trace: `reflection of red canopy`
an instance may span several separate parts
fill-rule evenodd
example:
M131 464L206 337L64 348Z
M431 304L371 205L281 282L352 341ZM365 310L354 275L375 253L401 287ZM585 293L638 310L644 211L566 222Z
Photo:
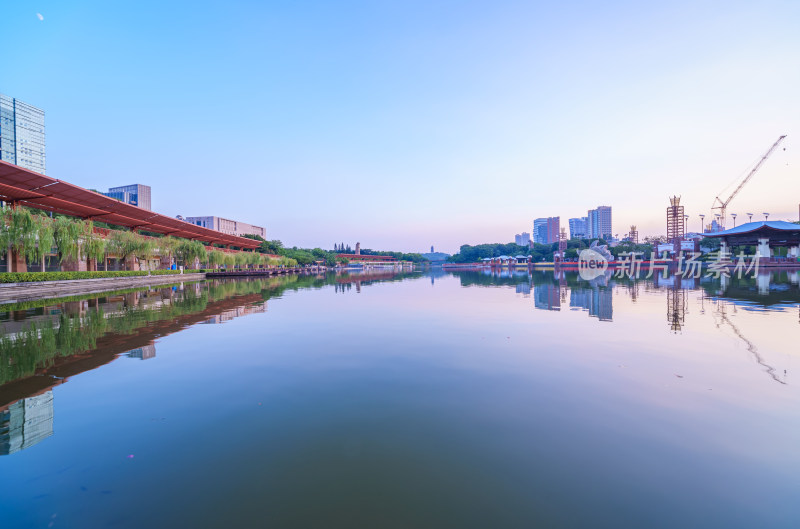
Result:
M259 241L223 233L127 204L101 194L4 162L0 160L0 199L41 210L104 222L113 225L145 230L157 233L206 242L254 249L260 245Z

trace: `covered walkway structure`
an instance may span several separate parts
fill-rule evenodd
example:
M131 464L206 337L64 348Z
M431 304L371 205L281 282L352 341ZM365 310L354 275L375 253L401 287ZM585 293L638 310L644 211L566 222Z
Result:
M252 250L260 246L260 242L246 238L227 234L199 226L174 218L128 204L84 188L34 172L0 160L0 199L14 205L20 205L49 212L102 222L112 225L128 228L134 231L140 230L213 244Z

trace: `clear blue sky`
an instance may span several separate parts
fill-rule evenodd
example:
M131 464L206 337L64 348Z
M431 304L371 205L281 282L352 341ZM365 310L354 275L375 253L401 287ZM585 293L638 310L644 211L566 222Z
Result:
M563 221L601 204L614 206L614 232L623 233L634 223L643 235L664 233L664 212L671 194L681 194L695 230L717 194L743 172L782 133L790 137L728 211L771 211L771 218L796 218L800 192L800 2L376 2L144 2L1 2L5 51L0 69L0 91L46 110L48 174L81 186L101 189L135 182L153 186L153 208L168 215L217 215L265 226L269 235L290 245L331 247L337 241L378 249L455 251L461 243L512 242L514 233L530 230L534 217L561 215Z

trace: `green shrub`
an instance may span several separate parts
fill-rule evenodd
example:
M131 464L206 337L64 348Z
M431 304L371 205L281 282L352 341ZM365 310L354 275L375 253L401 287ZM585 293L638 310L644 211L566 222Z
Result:
M154 275L169 275L180 274L180 270L154 270L152 271L86 271L50 272L5 273L0 273L0 283L34 282L85 279L107 278L116 277L126 277Z

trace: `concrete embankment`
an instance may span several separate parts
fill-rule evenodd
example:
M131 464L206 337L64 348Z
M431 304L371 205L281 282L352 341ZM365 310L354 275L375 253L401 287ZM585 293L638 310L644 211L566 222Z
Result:
M12 283L0 284L0 304L13 303L40 299L62 297L74 295L97 293L155 285L205 280L205 273L194 273L192 274L180 274L120 277L55 281Z

